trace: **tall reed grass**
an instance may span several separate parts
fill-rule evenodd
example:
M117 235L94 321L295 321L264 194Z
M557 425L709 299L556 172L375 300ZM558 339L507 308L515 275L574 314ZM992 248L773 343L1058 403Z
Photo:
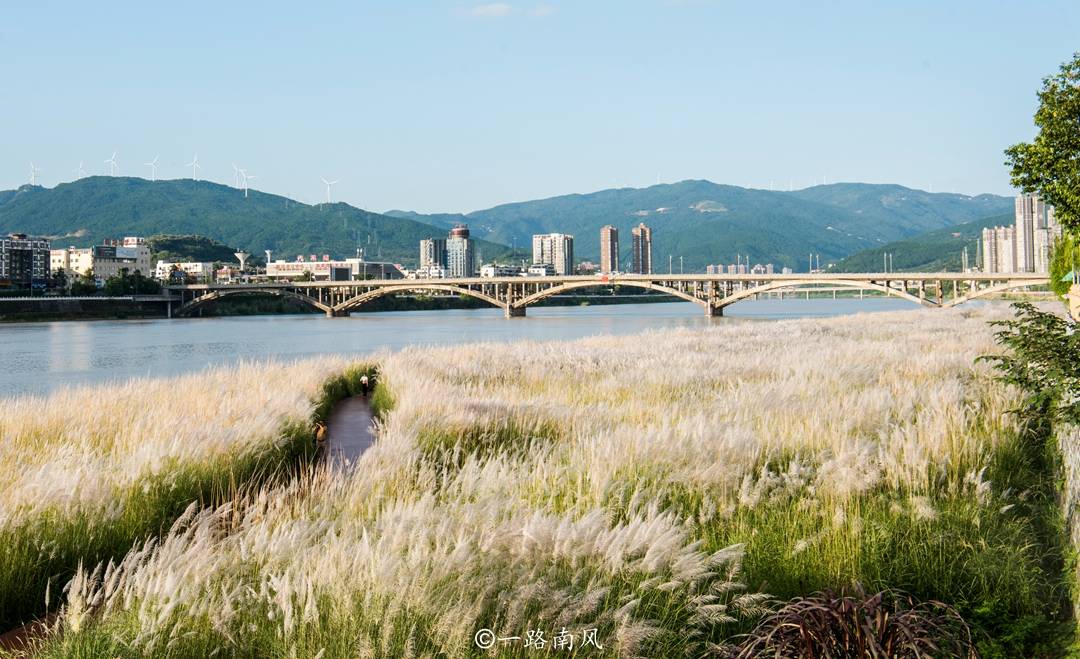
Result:
M309 363L269 366L250 363L187 376L164 379L138 379L117 385L63 389L47 397L21 397L0 402L0 625L10 626L42 612L49 592L54 606L62 588L80 563L91 565L113 556L121 556L132 546L171 524L194 500L206 505L231 499L236 489L272 477L312 451L310 420L327 398L324 383L347 368L343 360L323 360Z
M1003 313L989 308L760 323L726 323L707 330L677 330L575 341L408 349L385 357L380 363L380 438L349 473L318 471L303 480L238 496L229 505L188 515L163 540L138 547L118 563L87 567L68 585L66 610L44 656L428 656L531 656L522 642L539 629L547 636L596 628L605 656L707 655L761 619L764 592L784 598L861 583L870 591L889 587L944 601L971 618L985 648L998 651L1001 619L1040 615L1062 599L1047 527L1045 487L1009 411L1018 397L975 358L996 350L987 321ZM481 652L473 638L479 629L522 640Z

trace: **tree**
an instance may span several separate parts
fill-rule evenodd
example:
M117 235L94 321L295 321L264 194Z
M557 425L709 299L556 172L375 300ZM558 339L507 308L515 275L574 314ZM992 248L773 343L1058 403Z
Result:
M67 290L69 282L68 274L66 270L60 268L53 274L53 284L54 288L62 292Z
M70 290L71 295L76 296L96 295L99 291L92 269L91 269L74 278L71 283Z
M1080 51L1072 59L1061 66L1058 74L1044 78L1042 88L1038 94L1040 104L1034 118L1039 133L1031 143L1016 144L1006 150L1006 164L1011 165L1011 182L1024 191L1037 193L1048 203L1054 206L1056 217L1066 231L1080 236Z
M106 280L104 287L105 293L112 296L127 295L154 294L160 293L160 285L156 282L143 276L141 272L137 270L130 274L127 268L123 268L118 274Z

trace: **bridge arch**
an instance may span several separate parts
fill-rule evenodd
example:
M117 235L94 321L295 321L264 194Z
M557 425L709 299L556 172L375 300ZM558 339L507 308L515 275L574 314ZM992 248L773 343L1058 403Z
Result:
M175 310L177 315L187 315L192 311L206 304L227 296L260 294L297 299L314 308L331 314L333 308L314 298L288 289L278 288L262 288L254 287L249 289L234 289L212 290L185 303Z
M980 298L985 296L1029 287L1034 285L1038 285L1045 282L1017 281L1009 281L1005 283L991 286L984 289L978 289L963 296L945 303L944 307L954 307L969 301ZM1045 283L1049 283L1048 279Z
M484 293L464 287L448 284L426 283L409 283L375 288L355 296L333 307L333 311L338 313L347 312L375 299L392 294L417 290L443 291L477 298L501 309L506 310L506 305L501 301Z
M762 293L789 288L797 288L810 285L820 286L824 285L848 287L854 289L879 291L920 305L931 307L938 307L936 303L928 299L922 299L906 291L892 288L869 281L849 280L845 279L824 281L809 279L804 280L782 280L770 282L762 285L740 291L720 299L718 307L722 308Z
M581 288L591 288L601 286L624 286L656 291L671 295L708 308L707 300L697 298L690 294L647 281L631 280L618 280L607 282L592 280L590 281L575 281L563 283L528 295L514 302L512 306L516 308L524 308L536 302L564 292Z

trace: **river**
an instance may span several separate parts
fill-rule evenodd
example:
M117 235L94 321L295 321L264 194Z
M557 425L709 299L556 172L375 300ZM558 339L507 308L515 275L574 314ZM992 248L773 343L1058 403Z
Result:
M914 304L893 298L841 299L772 299L745 301L727 308L723 318L707 319L699 306L690 302L529 308L527 318L505 319L499 309L356 313L348 318L327 318L321 315L277 315L211 318L21 323L0 326L0 397L47 393L57 387L128 379L139 376L167 376L246 359L290 359L326 354L360 354L408 346L525 339L558 340L601 334L627 334L668 327L704 327L717 323L913 309Z

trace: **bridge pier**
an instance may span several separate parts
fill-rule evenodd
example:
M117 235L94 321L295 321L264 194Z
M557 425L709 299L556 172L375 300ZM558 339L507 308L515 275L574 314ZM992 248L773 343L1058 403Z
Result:
M344 317L349 317L350 313L348 310L342 310L330 308L325 311L327 318Z
M709 318L716 317L723 317L723 306L715 305L706 305L705 312L705 316Z
M526 307L515 307L507 304L504 308L504 317L510 319L508 318L525 317L526 315Z

